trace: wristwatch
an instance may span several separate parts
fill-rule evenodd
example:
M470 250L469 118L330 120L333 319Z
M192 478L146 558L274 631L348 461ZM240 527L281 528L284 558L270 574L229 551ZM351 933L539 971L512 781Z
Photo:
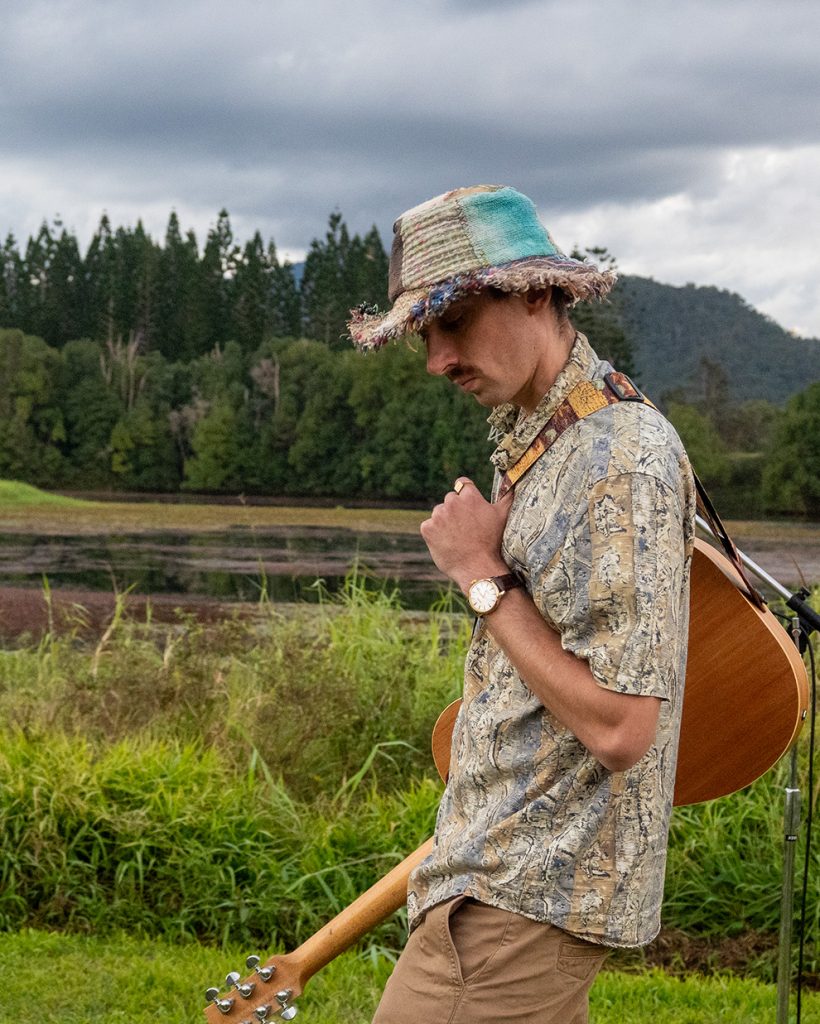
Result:
M515 574L510 573L497 576L475 580L470 584L467 594L468 601L474 613L478 616L484 616L490 614L498 605L503 595L509 590L523 585L521 581Z

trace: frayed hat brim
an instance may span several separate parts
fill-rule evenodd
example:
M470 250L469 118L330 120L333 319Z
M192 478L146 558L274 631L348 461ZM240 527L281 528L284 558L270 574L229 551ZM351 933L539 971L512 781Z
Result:
M417 332L442 313L454 302L489 288L510 292L524 292L537 287L556 286L568 295L573 302L603 298L615 284L617 276L613 270L601 270L593 264L562 256L533 256L497 266L477 269L429 286L406 291L399 295L389 311L382 313L365 306L352 310L348 328L354 344L363 351L379 348L388 342Z

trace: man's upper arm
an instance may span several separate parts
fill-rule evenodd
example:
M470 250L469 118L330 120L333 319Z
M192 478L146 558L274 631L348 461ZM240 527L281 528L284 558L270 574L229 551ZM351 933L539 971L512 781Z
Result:
M688 635L687 560L682 493L651 474L630 472L606 477L594 484L576 513L559 558L543 579L533 579L533 596L543 613L558 625L564 648L587 661L597 682L608 689L627 694L672 698L680 656ZM556 575L563 586L555 589Z

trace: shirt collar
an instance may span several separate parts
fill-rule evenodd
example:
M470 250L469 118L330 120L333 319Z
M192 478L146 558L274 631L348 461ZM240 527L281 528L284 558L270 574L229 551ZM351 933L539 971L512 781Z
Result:
M519 408L511 403L495 407L488 418L491 429L489 439L499 443L490 458L497 471L502 474L524 454L540 430L575 386L582 380L592 379L601 363L585 336L578 331L567 361L549 390L532 413L528 416Z

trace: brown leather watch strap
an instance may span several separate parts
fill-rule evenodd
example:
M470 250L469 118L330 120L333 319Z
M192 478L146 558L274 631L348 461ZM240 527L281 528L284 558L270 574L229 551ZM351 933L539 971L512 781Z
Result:
M491 577L490 578L497 586L502 593L514 588L523 586L521 579L514 573L505 574Z

